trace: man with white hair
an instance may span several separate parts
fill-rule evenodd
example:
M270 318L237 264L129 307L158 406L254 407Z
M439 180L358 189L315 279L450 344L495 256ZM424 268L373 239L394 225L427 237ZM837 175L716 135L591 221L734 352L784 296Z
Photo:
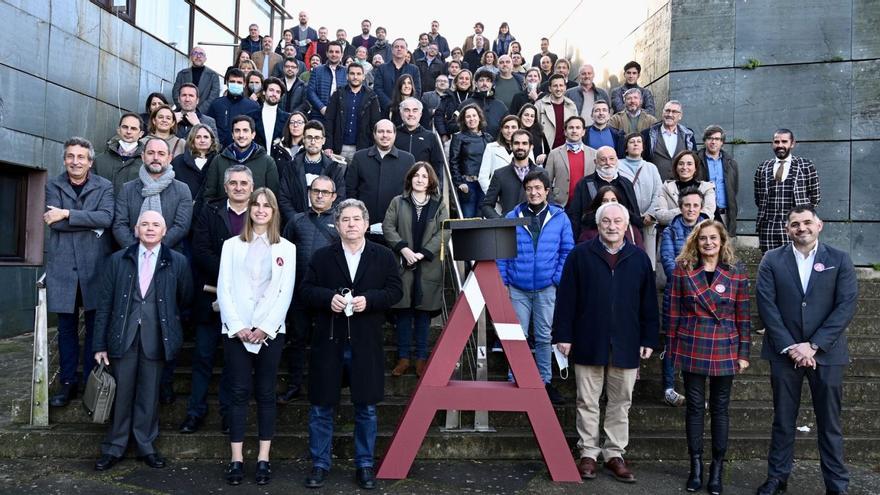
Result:
M595 172L580 179L576 185L570 198L566 209L569 215L575 235L575 239L579 239L585 220L582 215L590 205L599 189L604 186L613 186L619 191L618 202L627 208L630 218L629 222L635 228L641 228L643 224L632 182L618 173L619 163L615 149L604 145L595 152Z
M659 344L659 317L654 272L647 254L624 239L630 220L630 212L622 204L611 202L602 205L596 213L598 237L574 247L566 260L557 292L552 334L558 350L567 356L574 365L577 389L578 469L583 479L596 478L599 454L603 457L605 466L618 481L633 483L635 478L623 458L629 438L628 415L640 359L648 359ZM604 443L599 443L600 398L604 387L607 398L604 431ZM598 153L607 153L611 148L601 148Z

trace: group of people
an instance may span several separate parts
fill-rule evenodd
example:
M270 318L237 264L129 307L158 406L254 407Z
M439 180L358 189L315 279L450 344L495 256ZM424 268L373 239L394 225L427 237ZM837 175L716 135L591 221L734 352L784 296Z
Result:
M450 49L435 20L411 54L405 39L386 40L386 31L364 20L361 35L348 42L343 29L329 42L324 27L315 32L304 13L277 45L253 24L221 86L199 46L190 51L192 66L178 73L170 103L161 92L149 95L144 115L125 113L102 154L81 137L64 143L64 172L47 183L49 310L59 314L60 388L51 405L63 406L75 397L92 360L110 365L119 385L114 414L95 469L108 470L122 458L133 433L139 457L152 468L166 465L153 445L158 433L158 403L174 401L173 373L185 326L195 329L191 396L180 432L199 431L208 413L206 399L216 347L222 342L224 361L219 396L222 430L229 434L231 457L225 480L240 485L244 476L243 446L248 400L257 401L259 447L254 475L258 485L271 481L269 458L278 404L300 396L309 344L309 448L313 462L305 486L322 487L330 468L334 417L343 381L350 384L355 411L355 476L362 489L374 488L373 461L377 428L376 405L384 395L383 325L386 311L394 311L399 358L390 375L423 374L429 353L428 328L442 306L441 226L450 214L443 200L444 180L457 197L460 217L527 218L528 225L516 228L518 257L497 262L523 330L532 334L538 370L553 404L566 403L551 383L553 346L573 362L577 384L578 469L585 480L596 477L599 458L618 481L636 481L623 456L629 440L628 415L640 361L662 352L663 401L685 409L691 469L685 488L694 492L703 486L703 413L708 401L712 420L712 458L706 488L721 494L733 376L749 367L751 337L748 276L733 253L737 222L738 164L724 149L725 129L707 126L698 151L695 132L683 124L683 103L670 99L656 119L652 91L637 84L642 66L632 61L624 67L624 84L608 92L593 84L594 68L586 63L570 81L570 62L551 53L546 38L529 69L506 22L490 50L480 22L462 46ZM775 410L768 480L760 494L784 491L791 469L793 428L803 376L810 380L819 423L823 471L830 494L847 491L840 428L840 382L846 362L845 328L855 309L856 281L849 255L819 242L819 181L813 162L793 155L794 132L781 128L772 135L775 158L760 165L754 175L757 229L764 256L757 281L759 310L766 327L762 355L770 360ZM83 375L78 375L77 314L82 308L87 326ZM277 375L287 341L288 390L276 397ZM604 442L600 442L599 397L607 395ZM657 274L665 283L662 309L657 306ZM684 395L676 391L676 370L681 371Z

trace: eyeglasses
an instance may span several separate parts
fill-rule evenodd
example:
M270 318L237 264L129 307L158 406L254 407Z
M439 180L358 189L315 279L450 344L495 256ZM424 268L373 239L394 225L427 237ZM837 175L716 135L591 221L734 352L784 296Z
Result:
M198 58L205 58L206 56L207 55L203 52L194 52L190 55L193 57Z
M290 120L289 125L297 127L302 126L306 123L302 121L291 121Z
M723 139L719 137L710 137L705 139L707 141L723 141Z
M324 196L330 196L336 193L334 192L336 191L323 190L321 189L309 188L309 191L319 197Z
M308 141L320 141L324 139L324 137L322 136L311 135L307 135L303 137L303 140Z

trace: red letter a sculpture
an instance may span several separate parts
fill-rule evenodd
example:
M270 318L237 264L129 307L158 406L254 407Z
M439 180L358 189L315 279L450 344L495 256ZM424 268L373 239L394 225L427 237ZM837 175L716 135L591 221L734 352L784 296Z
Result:
M494 261L479 261L465 283L423 375L404 413L377 474L380 479L404 479L407 474L437 410L478 410L526 412L552 479L561 482L581 482L580 477L568 447L562 430L538 372L527 342ZM485 305L492 318L496 331L517 383L499 382L451 381L450 376Z

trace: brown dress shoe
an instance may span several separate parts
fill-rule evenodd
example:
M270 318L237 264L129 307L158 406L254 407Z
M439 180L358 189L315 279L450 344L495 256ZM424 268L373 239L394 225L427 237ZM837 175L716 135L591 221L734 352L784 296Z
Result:
M410 360L406 358L401 358L397 363L391 374L396 377L402 376L409 369L410 365Z
M425 370L427 361L423 359L418 359L415 363L415 372L418 377L422 376Z
M616 480L627 483L634 483L636 480L632 472L628 469L624 460L620 457L615 457L605 462L605 467L611 471Z
M596 478L597 462L595 459L588 457L583 457L578 460L577 465L578 470L582 479L592 479Z

